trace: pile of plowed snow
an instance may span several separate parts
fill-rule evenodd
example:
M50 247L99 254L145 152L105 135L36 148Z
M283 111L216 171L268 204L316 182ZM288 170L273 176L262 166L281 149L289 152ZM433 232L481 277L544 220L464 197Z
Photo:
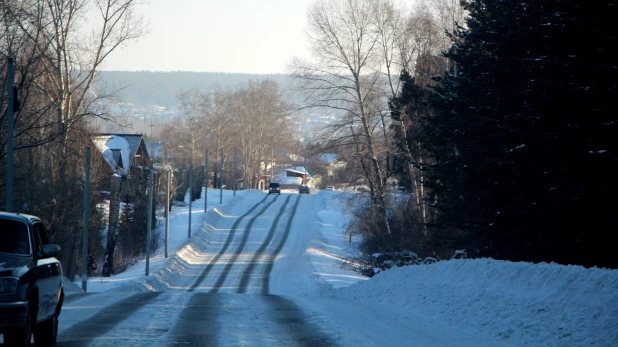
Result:
M488 259L440 261L434 264L395 268L385 271L366 281L361 281L349 287L332 291L334 297L373 302L383 307L389 307L394 311L415 312L431 320L438 320L449 325L462 326L491 335L508 343L517 344L579 346L587 345L618 346L618 270L613 270L543 263L539 264L510 262Z

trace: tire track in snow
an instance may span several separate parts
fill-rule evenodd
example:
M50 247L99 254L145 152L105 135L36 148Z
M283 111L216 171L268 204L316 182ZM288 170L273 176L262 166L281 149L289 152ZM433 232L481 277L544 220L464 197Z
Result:
M248 266L245 270L241 279L237 293L243 294L246 293L249 281L252 274L259 260L263 256L262 254L266 249L269 245L273 238L278 225L279 221L284 213L287 206L291 198L291 195L286 198L286 199L280 211L276 217L270 229L267 237L253 256Z
M157 292L152 292L148 293L141 293L132 295L129 297L105 308L87 320L78 323L72 326L58 337L58 345L65 346L83 346L96 339L103 336L116 326L119 325L139 309L147 305L162 293Z
M188 292L193 292L203 281L221 257L226 251L234 237L236 231L241 221L250 214L269 197L267 194L260 202L256 204L244 214L241 216L234 222L223 247L219 253L212 259L208 265L202 272L198 277L195 282L188 290ZM278 198L278 195L273 201Z
M189 302L182 311L181 316L183 319L177 322L168 336L165 345L170 346L218 346L217 340L220 334L226 334L216 319L220 316L220 308L224 306L221 296L204 293L193 293Z
M283 237L281 241L273 253L269 255L266 264L266 270L264 274L262 286L262 294L268 295L270 291L269 285L270 279L270 275L276 258L282 249L286 242L289 235L291 229L292 221L296 214L300 200L300 195L296 201L293 208L292 212L288 221L285 228Z
M272 318L274 323L280 326L285 330L296 346L318 347L339 346L331 337L326 334L316 325L310 322L300 308L289 299L275 295L265 295L261 297L267 304L272 311Z
M240 256L248 240L253 223L277 200L280 195L279 195L270 202L259 212L250 219L246 227L241 241L236 250L226 265L215 284L208 293L217 293L224 283L229 273L229 272L239 256Z

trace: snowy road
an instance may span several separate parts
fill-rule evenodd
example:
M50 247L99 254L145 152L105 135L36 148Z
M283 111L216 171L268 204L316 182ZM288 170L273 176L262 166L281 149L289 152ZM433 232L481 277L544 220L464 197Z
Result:
M90 306L82 302L97 300L99 295L107 296L103 300L111 299L115 301L87 319L77 322L59 335L57 346L108 346L113 344L123 346L236 346L240 345L259 346L289 345L324 346L336 345L327 334L320 332L319 328L307 321L304 315L293 302L283 297L266 295L233 295L204 293L170 292L166 293L148 292L122 296L117 294L112 298L105 294L93 295L67 305L74 315L84 315Z
M548 264L515 263L488 259L444 261L431 265L415 266L390 270L370 279L341 268L341 258L351 249L345 231L347 217L338 192L322 191L308 195L299 195L292 191L270 196L261 191L223 192L223 204L219 203L219 191L209 190L208 209L204 214L204 200L194 201L192 238L187 240L188 207L175 207L170 218L170 257L165 259L159 247L150 262L150 276L145 276L144 260L122 273L108 278L95 277L88 280L88 294L81 292L75 283L66 283L67 298L59 320L58 346L434 346L498 346L529 345L533 346L618 345L618 271Z
M260 191L235 197L229 204L213 209L203 217L195 236L161 267L159 271L143 280L120 286L120 290L70 296L64 306L60 322L58 346L105 346L109 345L160 346L363 346L402 344L400 331L389 335L389 330L402 329L401 323L386 321L373 321L374 313L370 308L325 298L318 295L335 287L360 280L361 276L342 270L321 273L321 267L332 267L333 257L340 252L329 253L329 247L341 247L328 241L328 232L341 233L340 226L330 223L329 213L338 213L327 206L334 196L328 192L306 195L285 192L280 195L267 195ZM474 345L472 336L454 335L438 327L431 333L417 331L417 340L425 345ZM409 338L415 338L414 328L410 330Z
M317 196L290 194L266 196L256 200L242 201L234 210L239 214L227 214L217 211L216 225L211 225L210 241L199 244L193 243L194 252L178 275L165 292L123 293L76 296L67 301L62 321L77 320L70 328L59 333L58 346L79 346L83 345L102 346L112 344L143 346L161 345L170 346L217 346L241 345L262 346L285 345L328 346L337 345L331 336L309 321L305 313L290 299L270 294L270 280L274 264L292 231L292 223L302 201L305 210L314 203ZM105 302L99 312L86 318L93 301Z

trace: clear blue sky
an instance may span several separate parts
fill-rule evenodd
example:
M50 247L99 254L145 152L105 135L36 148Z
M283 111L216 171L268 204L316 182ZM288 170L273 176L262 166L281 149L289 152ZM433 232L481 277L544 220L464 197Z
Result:
M150 0L149 4L141 5L140 12L149 23L150 33L136 42L130 42L127 46L112 53L106 60L104 70L198 71L258 73L286 73L285 66L295 56L307 57L307 45L305 35L307 6L314 0Z

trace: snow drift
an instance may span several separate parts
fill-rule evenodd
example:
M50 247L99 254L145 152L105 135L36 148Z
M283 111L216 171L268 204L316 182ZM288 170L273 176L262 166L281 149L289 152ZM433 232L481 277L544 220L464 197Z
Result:
M518 263L488 259L463 259L438 262L434 264L396 268L380 273L373 278L333 292L333 297L377 302L394 310L414 311L434 321L440 321L448 325L464 326L513 344L578 346L585 345L618 346L618 270L612 270L542 263Z

